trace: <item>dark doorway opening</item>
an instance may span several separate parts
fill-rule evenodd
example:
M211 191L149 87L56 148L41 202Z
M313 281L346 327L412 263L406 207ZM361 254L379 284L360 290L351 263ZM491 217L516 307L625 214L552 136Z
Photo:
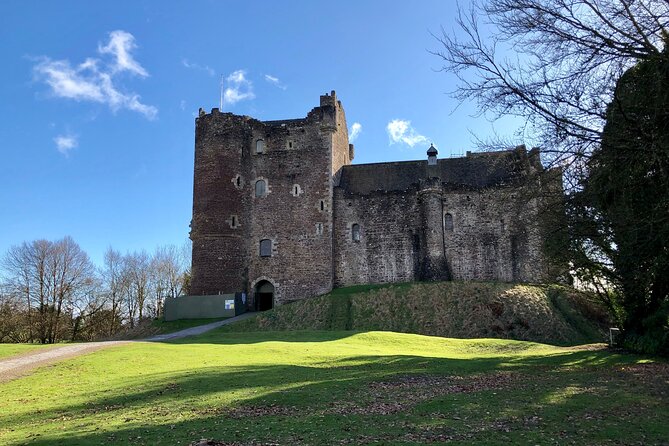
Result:
M255 292L255 303L256 311L264 311L269 310L273 308L274 286L270 282L266 281L261 281L256 285Z

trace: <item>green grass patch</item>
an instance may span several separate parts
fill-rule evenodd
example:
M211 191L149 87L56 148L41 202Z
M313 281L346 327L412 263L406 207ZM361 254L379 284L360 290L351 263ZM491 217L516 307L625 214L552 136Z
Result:
M26 353L46 348L53 347L53 345L33 344L10 344L0 343L0 359L5 359L9 357Z
M0 384L0 444L71 445L185 445L204 437L237 444L288 444L293 445L362 444L402 445L451 442L455 444L594 444L610 442L663 443L669 436L666 414L669 410L669 366L639 356L623 355L592 347L559 347L529 342L492 339L453 339L387 332L326 331L229 333L220 329L205 334L168 343L135 343L107 349L40 369L30 376Z

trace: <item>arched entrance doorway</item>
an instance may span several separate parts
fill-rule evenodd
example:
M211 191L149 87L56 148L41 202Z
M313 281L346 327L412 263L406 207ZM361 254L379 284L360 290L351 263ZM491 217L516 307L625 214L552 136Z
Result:
M258 282L255 288L255 305L256 311L265 311L273 308L274 286L268 281L264 280L259 282Z

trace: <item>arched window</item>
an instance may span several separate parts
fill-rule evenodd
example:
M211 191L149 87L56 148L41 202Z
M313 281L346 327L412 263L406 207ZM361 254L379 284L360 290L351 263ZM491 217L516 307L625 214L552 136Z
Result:
M269 239L265 239L260 241L260 253L259 253L261 257L271 257L272 251L272 241Z
M360 225L358 224L353 224L351 230L352 228L352 240L355 242L359 242L360 240Z
M260 139L256 141L256 154L261 154L265 152L265 145L263 140L261 139Z
M447 231L453 231L453 218L451 214L447 212L444 216L444 229Z
M263 180L257 180L255 184L255 196L258 197L262 197L266 195L266 182Z

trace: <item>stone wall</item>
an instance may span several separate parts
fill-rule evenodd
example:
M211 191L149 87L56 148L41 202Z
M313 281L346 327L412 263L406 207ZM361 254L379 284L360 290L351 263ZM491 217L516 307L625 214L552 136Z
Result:
M249 291L253 298L253 289L260 280L267 280L275 286L275 303L283 303L327 292L332 288L332 249L330 185L331 173L330 157L332 132L329 127L322 129L323 116L312 114L309 119L297 122L259 123L254 130L254 138L264 138L266 145L266 153L252 155L251 172L252 182L264 178L268 184L268 194L263 197L255 197L254 188L248 189L252 207L250 236L251 250L248 260L249 270ZM273 247L271 257L260 257L259 246L262 239L271 239Z
M352 192L344 187L335 188L335 286L342 286L367 283L403 282L417 280L491 280L511 282L536 282L544 279L546 267L541 251L542 243L538 200L530 195L528 188L514 185L477 188L458 187L435 178L420 181L403 191L380 191L370 192L361 187ZM352 241L351 226L356 223L360 225L360 242Z
M334 215L335 227L335 253L334 262L335 286L339 287L357 284L413 281L417 279L420 259L419 236L419 213L416 189L386 193L376 192L367 195L349 194L342 188L335 188L335 211ZM354 241L352 237L352 227L355 223L360 225L360 241Z

